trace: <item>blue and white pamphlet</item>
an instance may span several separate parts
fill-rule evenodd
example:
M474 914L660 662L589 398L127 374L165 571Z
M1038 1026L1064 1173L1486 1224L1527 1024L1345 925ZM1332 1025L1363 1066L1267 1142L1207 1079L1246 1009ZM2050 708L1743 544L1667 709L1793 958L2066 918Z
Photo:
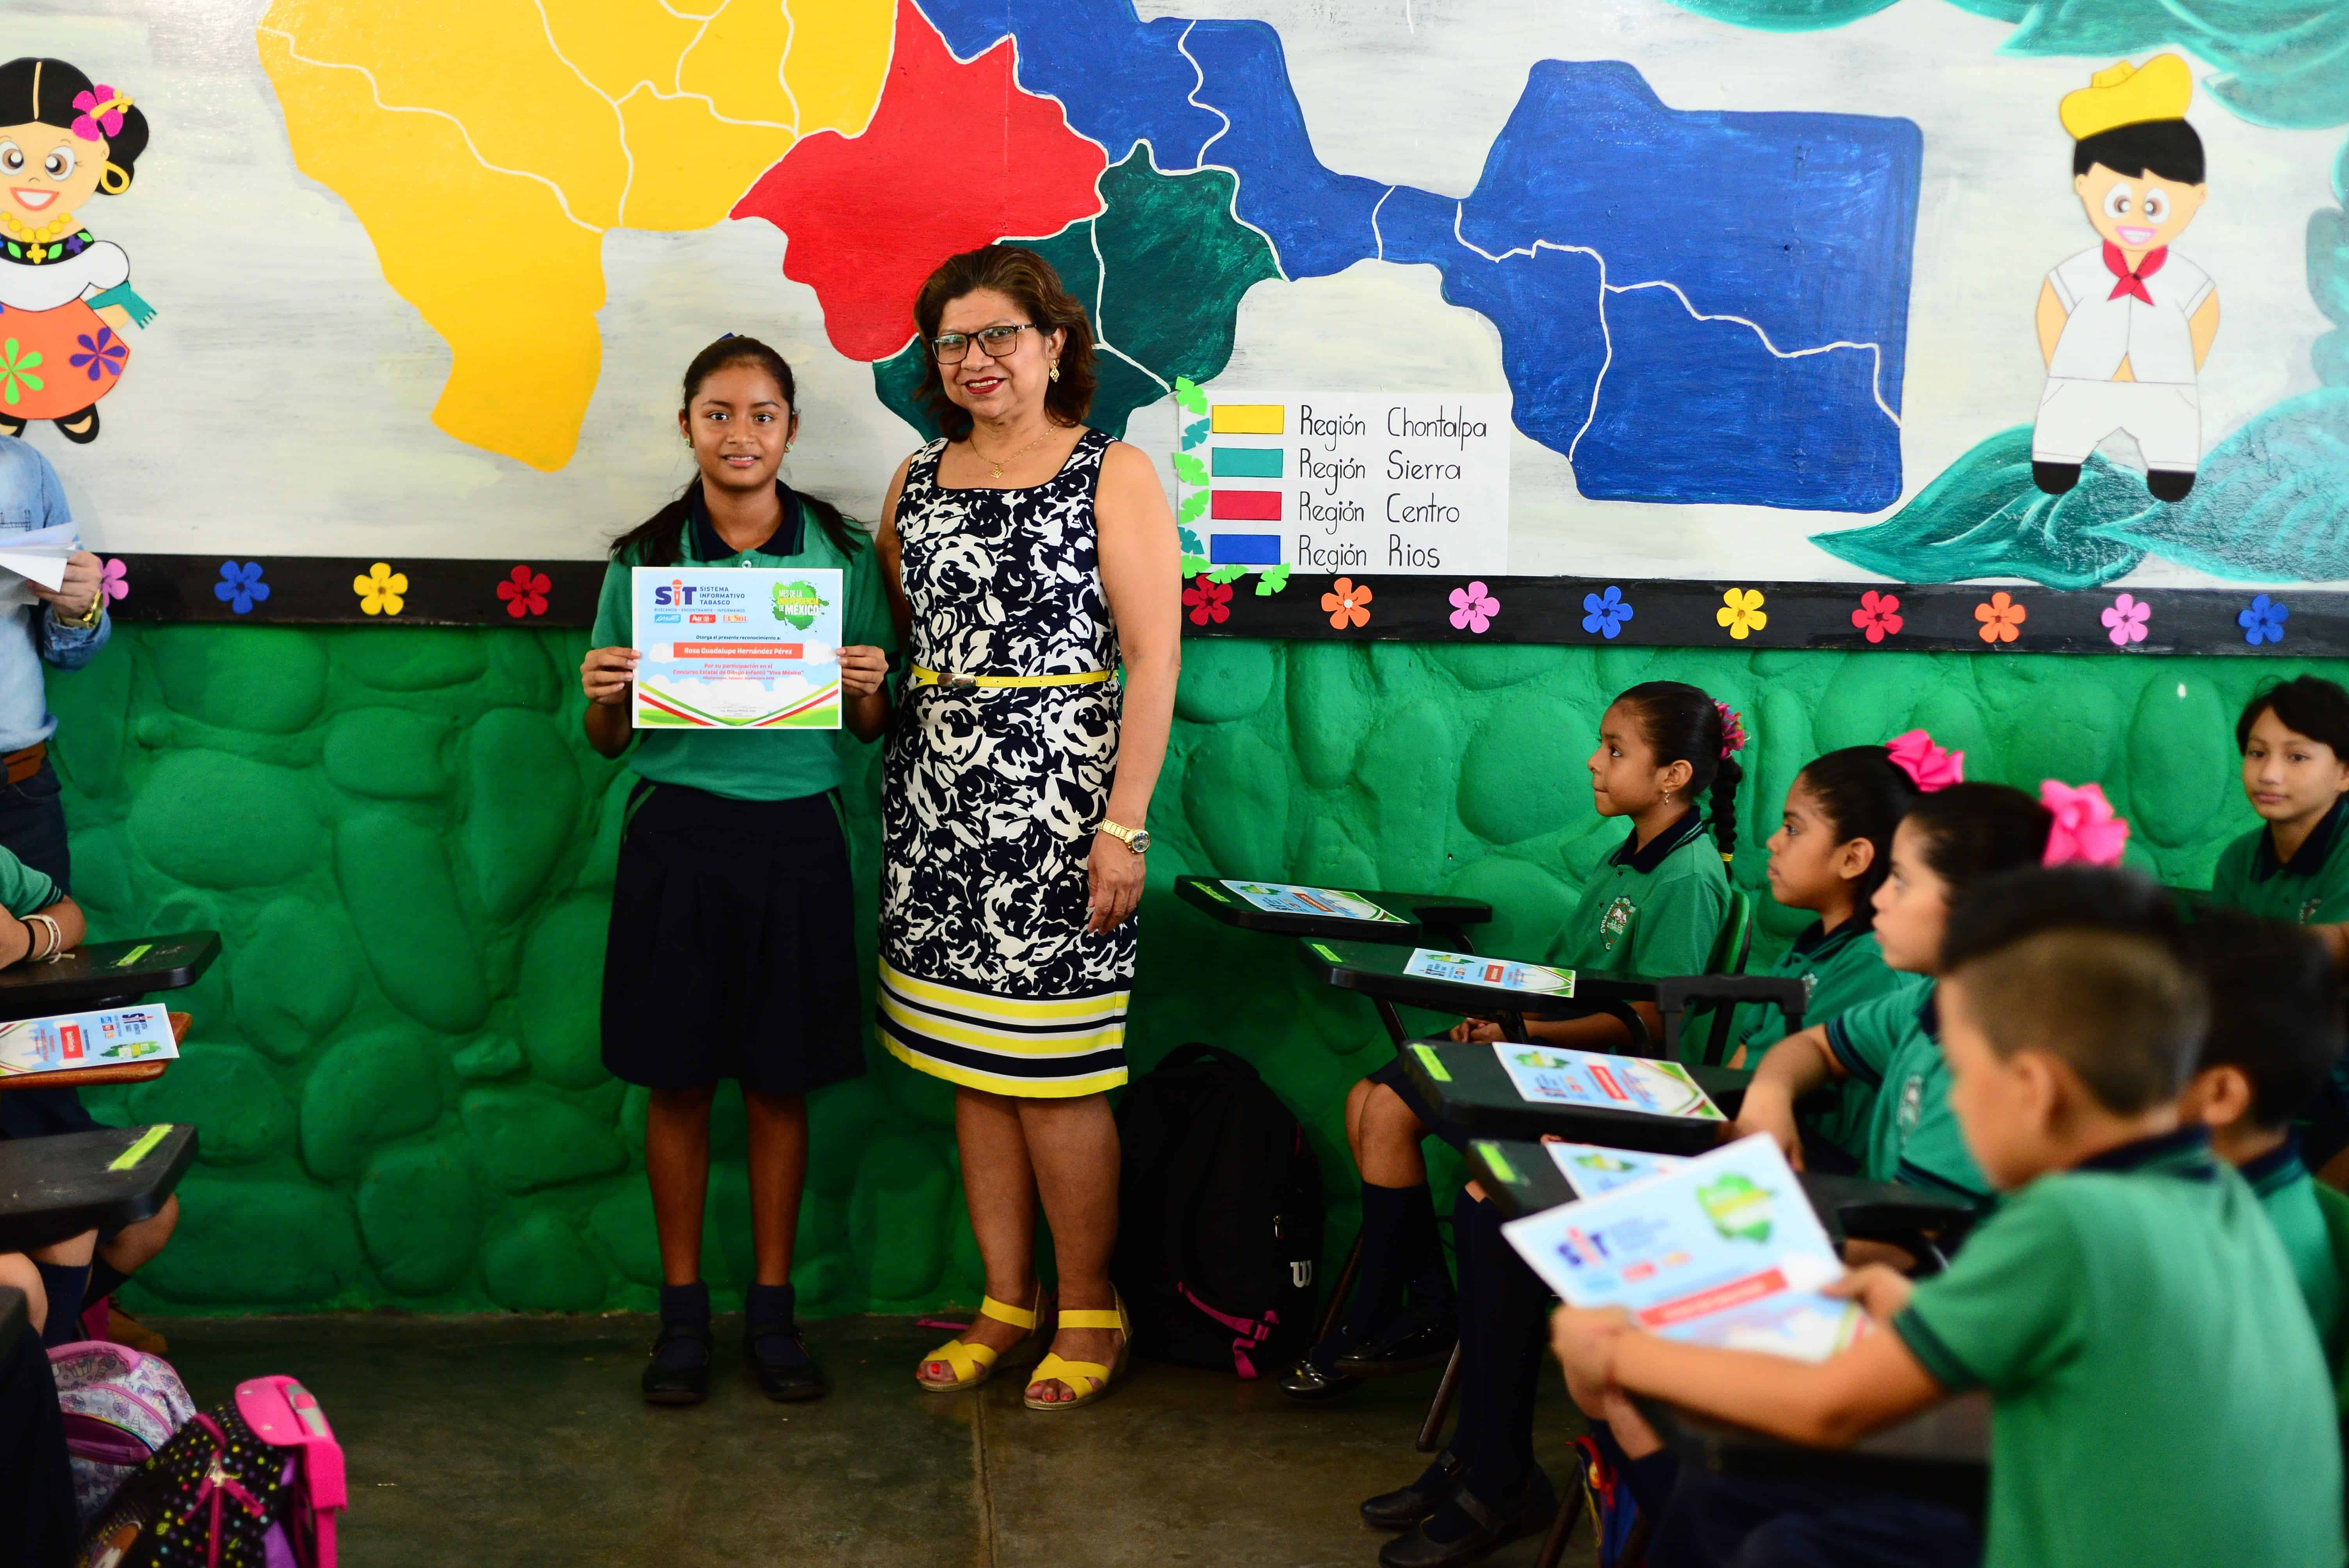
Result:
M1403 923L1403 919L1358 893L1306 885L1274 883L1223 879L1223 885L1257 909L1267 913L1332 917L1374 923Z
M0 1078L122 1066L148 1059L173 1059L179 1056L166 1007L154 1004L140 1004L119 1008L0 1023Z
M1867 1332L1868 1319L1857 1305L1819 1294L1846 1270L1774 1139L1757 1134L1628 1186L1504 1224L1504 1234L1523 1258L1566 1302L1578 1308L1623 1307L1638 1328L1683 1342L1823 1361Z
M1492 1047L1520 1097L1527 1102L1612 1109L1717 1122L1727 1119L1682 1065L1672 1062L1509 1042L1495 1042Z
M1460 984L1492 986L1528 994L1572 997L1575 986L1575 972L1543 965L1433 950L1414 949L1403 966L1403 974Z
M1604 1148L1590 1144L1547 1140L1542 1145L1579 1199L1589 1199L1686 1165L1687 1158L1656 1153Z
M635 679L632 719L636 728L769 729L837 729L843 727L838 654L844 574L835 568L636 568L630 573L635 647L641 656Z

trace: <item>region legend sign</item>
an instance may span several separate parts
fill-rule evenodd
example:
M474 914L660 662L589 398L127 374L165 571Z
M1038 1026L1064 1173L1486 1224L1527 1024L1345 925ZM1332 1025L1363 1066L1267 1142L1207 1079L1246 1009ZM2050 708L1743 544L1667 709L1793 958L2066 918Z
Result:
M1210 560L1217 566L1287 566L1309 573L1506 573L1511 399L1505 394L1287 393L1234 390L1210 386L1206 459L1211 497L1205 522Z

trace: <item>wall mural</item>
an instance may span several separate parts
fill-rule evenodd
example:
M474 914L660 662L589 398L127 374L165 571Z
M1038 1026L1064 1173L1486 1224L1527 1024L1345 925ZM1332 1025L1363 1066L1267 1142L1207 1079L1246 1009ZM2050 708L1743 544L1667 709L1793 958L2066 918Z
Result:
M2349 7L2191 13L2148 0L1403 0L1340 8L1295 0L80 0L66 13L15 18L0 89L0 428L49 453L130 617L585 624L604 545L687 477L667 418L683 361L721 330L767 336L799 367L807 425L792 477L869 518L894 463L922 438L912 295L939 255L1003 238L1032 242L1092 306L1105 360L1095 420L1162 460L1185 535L1188 624L1201 634L1971 649L2349 652Z

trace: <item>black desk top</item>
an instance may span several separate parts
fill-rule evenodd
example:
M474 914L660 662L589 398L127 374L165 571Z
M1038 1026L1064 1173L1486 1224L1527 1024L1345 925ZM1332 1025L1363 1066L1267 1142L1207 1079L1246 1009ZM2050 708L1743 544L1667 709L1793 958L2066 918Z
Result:
M1423 1040L1411 1044L1402 1053L1402 1067L1413 1088L1448 1126L1476 1138L1536 1140L1546 1134L1605 1146L1663 1153L1699 1154L1717 1145L1726 1122L1706 1119L1661 1116L1649 1112L1529 1102L1521 1098L1489 1043L1462 1044ZM1752 1072L1697 1065L1683 1068L1727 1118L1734 1118Z
M0 1251L20 1251L54 1243L92 1229L131 1223L156 1214L196 1156L197 1129L181 1123L0 1140Z
M1363 920L1335 914L1321 915L1269 912L1257 908L1232 889L1231 883L1259 879L1225 879L1186 875L1175 879L1176 896L1221 923L1240 929L1296 937L1311 937L1386 944L1425 945L1438 934L1450 939L1464 926L1490 922L1494 912L1488 903L1438 894L1402 893L1364 889L1334 889L1369 901L1399 918L1393 922Z
M30 1326L26 1296L23 1292L13 1287L0 1286L0 1358L4 1358L15 1346L17 1340Z
M1985 1497L1990 1460L1991 1406L1987 1394L1976 1391L1951 1399L1840 1449L1815 1449L1682 1408L1654 1398L1640 1397L1634 1402L1682 1462L1724 1473L1828 1481L1924 1497L1980 1514Z
M193 985L221 953L221 939L216 932L202 931L119 942L84 943L55 965L21 964L0 972L0 1021L81 1010L102 1002L128 1000Z
M1566 996L1515 990L1501 986L1435 979L1403 973L1411 954L1395 946L1341 940L1308 940L1299 945L1303 960L1331 985L1403 1005L1464 1016L1487 1016L1509 1011L1532 1019L1580 1016L1634 1001L1654 1001L1657 984L1648 980L1577 972L1574 996Z

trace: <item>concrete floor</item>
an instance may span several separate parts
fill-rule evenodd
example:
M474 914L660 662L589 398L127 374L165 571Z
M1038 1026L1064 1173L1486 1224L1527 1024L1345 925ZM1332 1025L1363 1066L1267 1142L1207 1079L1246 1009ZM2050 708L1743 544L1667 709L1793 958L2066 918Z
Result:
M1410 1449L1434 1375L1380 1381L1332 1407L1301 1408L1268 1385L1142 1361L1102 1405L1063 1416L1026 1411L1016 1374L968 1396L925 1394L911 1378L921 1353L947 1336L899 1319L855 1318L814 1325L808 1336L837 1384L827 1401L773 1405L739 1372L739 1320L719 1322L719 1366L709 1401L695 1409L648 1409L636 1396L649 1318L345 1317L155 1321L200 1407L229 1398L238 1379L266 1373L294 1373L317 1395L347 1451L351 1495L340 1556L347 1568L658 1564L660 1568L809 1563L916 1568L1135 1568L1187 1563L1271 1568L1371 1568L1383 1537L1359 1523L1358 1501L1410 1480L1424 1461ZM1546 1385L1537 1448L1554 1480L1564 1480L1564 1440L1578 1420L1554 1377ZM1487 1559L1497 1568L1526 1568L1538 1542L1528 1540ZM1565 1561L1591 1563L1587 1524Z

